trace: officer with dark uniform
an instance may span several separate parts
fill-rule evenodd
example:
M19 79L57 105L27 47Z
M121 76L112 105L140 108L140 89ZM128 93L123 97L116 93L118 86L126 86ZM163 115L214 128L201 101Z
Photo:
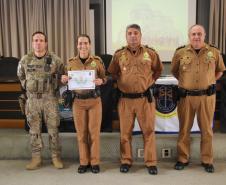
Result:
M57 96L59 93L60 78L64 71L64 66L60 58L53 53L47 51L47 39L46 35L42 32L37 31L32 36L32 43L33 51L22 57L18 65L18 69L17 74L21 83L22 87L26 92L27 99L26 102L26 110L25 110L28 123L30 128L32 159L30 163L25 167L29 170L34 170L41 166L42 161L41 158L41 149L43 148L43 144L41 136L41 132L42 120L45 122L48 129L49 137L50 148L52 153L52 161L54 166L59 169L63 168L63 164L60 158L60 150L58 128L60 121L58 107L58 101Z
M99 86L105 83L106 81L104 64L100 58L96 56L92 56L90 53L91 45L90 36L83 34L77 37L77 43L78 55L70 59L67 64L66 71L85 70L94 70L96 75L94 82L97 87L93 90L74 90L75 98L73 104L73 113L74 121L77 133L77 137L79 149L80 161L80 165L78 168L78 173L85 173L91 166L91 171L94 173L99 173L100 169L99 165L100 159L99 153L100 147L100 133L102 114L102 105L100 95L100 91ZM61 80L64 84L68 81L69 77L65 75L63 75Z
M213 159L213 148L212 143L213 135L212 126L216 100L216 80L220 78L225 68L220 51L211 45L206 44L204 41L206 33L202 25L194 25L190 28L188 33L190 44L178 48L175 53L172 62L171 72L178 80L178 89L179 99L178 103L179 133L177 146L178 156L178 160L175 166L175 170L181 170L189 164L190 146L190 131L192 127L195 115L197 115L198 124L201 132L201 163L205 170L210 173L214 172Z
M157 163L155 136L155 102L152 93L151 87L160 75L163 69L163 66L156 51L148 47L141 44L141 35L142 37L140 26L136 24L127 25L126 32L127 46L115 52L108 70L117 81L117 85L119 90L119 98L118 107L120 126L121 163L120 172L127 173L132 164L132 148L131 146L132 134L135 118L136 116L143 134L144 142L144 161L149 173L154 175L158 173L156 165Z

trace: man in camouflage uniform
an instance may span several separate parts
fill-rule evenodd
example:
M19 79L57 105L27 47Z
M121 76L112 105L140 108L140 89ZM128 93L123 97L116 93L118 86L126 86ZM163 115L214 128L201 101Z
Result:
M40 167L42 162L41 157L41 150L43 147L43 143L41 135L42 119L45 122L48 130L50 147L52 154L52 161L54 166L58 169L63 168L63 164L60 158L60 150L58 128L60 121L59 116L57 95L59 86L60 78L64 70L64 66L60 58L53 53L47 52L47 39L46 35L42 32L37 31L32 36L32 43L33 51L22 57L18 65L18 69L17 74L22 85L22 87L26 92L27 99L26 103L26 107L25 111L30 130L32 158L30 163L25 168L31 171Z
M132 133L136 116L143 134L144 142L144 158L145 164L148 170L149 174L154 175L158 173L156 165L157 163L155 136L155 102L152 93L151 87L160 75L163 69L163 66L156 51L148 47L141 44L141 31L140 26L136 24L127 26L126 33L127 44L129 45L115 52L108 70L117 81L118 88L120 91L120 97L118 105L119 118L120 122L120 133L121 155L121 163L120 172L127 173L132 164L132 146L131 148Z
M102 60L98 57L90 54L91 44L90 38L87 34L82 34L77 37L77 43L78 55L68 60L66 71L89 70L95 70L95 78L94 82L97 88L93 89L82 90L78 89L74 90L75 98L73 104L73 113L74 121L77 133L77 137L79 149L80 165L78 168L78 173L84 173L91 167L92 173L99 173L100 169L99 165L100 159L99 153L100 147L100 131L102 116L102 105L100 95L100 91L99 86L106 82L105 72L105 68ZM69 77L64 74L60 80L64 83L68 82Z
M177 146L178 156L178 160L175 166L175 170L181 170L189 164L190 146L190 131L192 127L195 115L197 115L198 124L201 131L201 159L202 165L206 171L210 173L214 172L213 159L213 151L212 140L213 136L212 125L215 108L216 98L215 91L216 93L216 80L220 78L225 68L222 57L219 50L214 47L214 46L206 44L204 41L206 33L202 25L194 25L189 30L188 34L190 43L188 45L180 47L175 52L172 62L172 74L178 79L179 93L180 99L178 103L179 133Z

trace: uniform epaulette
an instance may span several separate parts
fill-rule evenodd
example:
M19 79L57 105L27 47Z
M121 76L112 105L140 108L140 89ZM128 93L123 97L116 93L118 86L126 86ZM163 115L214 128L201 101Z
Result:
M210 47L214 47L214 48L218 49L215 45L211 44L209 44Z
M104 67L105 65L101 57L97 56L93 56L94 59L98 59L102 64Z
M186 47L186 45L184 45L179 47L175 50L178 50Z
M93 56L94 59L103 60L98 56Z
M124 49L125 49L124 45L123 47L115 51L115 53L116 53Z
M157 51L153 48L148 46L149 45L145 45L143 46L154 51L155 52Z

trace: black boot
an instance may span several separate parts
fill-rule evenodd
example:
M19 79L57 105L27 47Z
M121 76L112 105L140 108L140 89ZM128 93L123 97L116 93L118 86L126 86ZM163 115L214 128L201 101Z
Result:
M183 170L186 165L187 167L189 163L187 162L188 163L183 163L179 161L178 160L174 167L176 170Z
M91 172L94 173L99 173L100 172L100 168L99 165L92 165L91 168Z
M214 171L214 166L211 164L206 163L202 163L203 168L204 166L205 171L209 173L213 173Z
M78 168L78 173L83 173L87 172L87 169L91 166L89 165L80 165Z
M149 174L153 175L157 175L158 171L156 166L149 166L147 167Z
M121 164L120 168L120 172L125 173L127 173L129 170L131 166L132 165L126 164Z

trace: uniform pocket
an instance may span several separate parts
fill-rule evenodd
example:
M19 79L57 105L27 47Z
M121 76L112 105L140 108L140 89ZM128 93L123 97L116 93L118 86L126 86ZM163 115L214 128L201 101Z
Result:
M204 63L205 63L205 67L206 71L215 71L215 59L213 58L209 58L211 59L207 59Z
M38 93L43 93L44 89L44 80L43 79L39 79L38 82Z
M30 92L37 92L38 87L37 82L36 80L27 80L26 83L26 90L28 90Z
M151 64L152 66L151 60L142 60L141 63L140 68L141 66L141 71L143 71L146 75L146 73L150 73L152 69L151 68Z
M180 70L183 72L187 72L191 71L191 59L189 58L182 58L180 61Z
M130 64L128 60L123 60L125 61L120 61L119 63L122 74L125 74L129 72L130 70Z

